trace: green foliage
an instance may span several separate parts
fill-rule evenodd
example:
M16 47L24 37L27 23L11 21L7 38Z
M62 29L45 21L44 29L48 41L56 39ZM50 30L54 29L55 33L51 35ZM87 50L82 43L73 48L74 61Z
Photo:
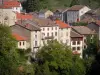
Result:
M79 5L80 4L79 0L72 0L71 4L69 5L71 6L75 5Z
M0 24L0 50L10 50L16 48L16 42L12 36L10 28L7 26Z
M94 61L95 58L92 56L87 59L84 59L84 63L86 70L86 75L90 75L89 74L91 70L91 66Z
M90 37L92 36L88 36L86 42L87 40L86 44L87 42L87 47L84 51L83 54L84 52L84 58L87 58L92 56L95 57L97 53L99 48L99 44L97 35L93 35L95 36Z
M82 22L76 22L78 23L74 23L71 25L76 26L87 26L89 24Z
M23 54L23 56L17 51L16 46L17 42L12 36L10 28L7 26L0 24L0 75L27 75L25 74L30 73L32 75L34 74L34 66L32 65L28 65L26 62L27 60Z
M73 55L73 65L71 69L71 75L85 75L86 73L86 68L84 64L84 60L75 55L74 57Z
M39 0L27 0L26 3L26 7L27 5L26 10L28 12L38 11L40 6L39 2L40 4Z
M63 45L58 43L57 41L52 41L47 44L49 45L46 45L38 52L36 58L37 56L38 62L36 68L36 75L53 75L51 74L56 75L72 75L72 73L75 75L81 75L79 74L84 75L85 73L85 68L83 63L82 62L82 58L81 60L78 56L74 58L72 57L74 57L70 49L69 48L69 47ZM74 74L75 73L77 74Z
M26 2L22 2L23 8L24 8L28 11L26 12L39 11L41 9L52 9L52 10L56 8L63 8L70 7L74 5L85 5L89 6L89 7L94 9L99 7L100 3L100 1L98 0L27 0Z
M89 74L91 70L91 66L92 64L95 60L95 56L97 55L99 47L98 39L97 35L92 36L94 37L88 36L87 35L87 39L86 42L87 40L86 44L87 42L87 47L84 51L83 53L84 57L83 55L84 61L84 62L86 69L86 75L90 75Z

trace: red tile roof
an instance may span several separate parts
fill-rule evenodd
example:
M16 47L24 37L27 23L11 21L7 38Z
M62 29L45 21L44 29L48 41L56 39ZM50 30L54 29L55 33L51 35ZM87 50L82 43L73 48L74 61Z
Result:
M100 25L100 20L97 20L96 23L99 27Z
M20 7L20 5L21 3L16 0L14 1L6 1L3 3L4 4L0 6L0 8L9 8L16 7Z
M4 2L4 6L13 7L19 7L21 3L16 0L14 1L6 1Z
M13 37L18 41L24 41L28 39L24 37L19 35L20 34L14 33L12 33Z
M16 14L17 20L28 20L26 19L31 20L33 19L33 16L30 14L23 13L19 13L17 12Z
M60 28L69 28L70 26L70 25L63 22L59 20L56 20L56 24L59 25Z

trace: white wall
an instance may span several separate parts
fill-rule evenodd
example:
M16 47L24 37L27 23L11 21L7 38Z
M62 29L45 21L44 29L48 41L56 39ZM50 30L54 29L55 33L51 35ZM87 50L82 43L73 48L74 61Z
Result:
M70 46L70 30L72 29L68 28L62 28L64 29L59 29L59 42L67 45Z
M18 48L21 49L27 49L27 42L25 41L19 41L18 44Z
M31 48L32 52L37 52L37 51L39 48L41 44L41 32L39 31L32 31L31 34ZM36 44L37 42L37 46Z
M13 9L0 9L0 22L3 24L8 24L6 25L10 26L14 25L17 20L16 19L16 14L11 10ZM7 18L5 21L6 16Z
M77 43L74 45L73 46L73 41L71 41L71 50L74 46L76 49L76 50L73 51L72 49L72 52L77 51L78 51L79 54L80 52L80 56L82 59L83 51L83 40L79 42L81 43L79 44L77 44L78 41L74 41ZM80 50L77 50L77 46L78 47L80 47Z
M86 6L80 10L79 11L79 16L81 16L85 14L87 12L91 10L91 9Z
M12 7L12 11L16 12L21 13L22 9L21 3L19 7Z
M58 40L58 37L59 33L58 35L59 27L57 26L53 26L49 27L41 27L41 31L42 39L45 39L43 38L48 37L48 33L50 38L51 37L53 33L53 35L54 39ZM41 46L43 46L43 40L41 42ZM57 36L56 34L57 32Z

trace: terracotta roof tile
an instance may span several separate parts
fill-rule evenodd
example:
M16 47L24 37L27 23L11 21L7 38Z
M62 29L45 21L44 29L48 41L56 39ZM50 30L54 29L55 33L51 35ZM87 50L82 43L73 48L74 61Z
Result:
M32 20L33 18L34 17L30 14L23 13L19 13L17 12L16 14L17 20L27 20L25 19Z
M59 25L60 28L69 28L70 27L69 24L67 24L59 20L56 20L56 24Z
M24 37L19 35L20 34L14 33L12 33L13 37L18 41L24 41L28 39Z
M14 1L6 1L3 3L4 4L0 6L0 8L9 8L16 7L20 7L20 5L21 3L16 0Z

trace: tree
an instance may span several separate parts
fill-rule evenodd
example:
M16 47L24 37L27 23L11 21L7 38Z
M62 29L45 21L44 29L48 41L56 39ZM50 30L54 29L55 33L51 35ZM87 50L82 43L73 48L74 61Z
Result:
M91 65L94 64L95 58L97 55L99 47L98 39L97 35L92 36L94 37L88 36L87 35L87 40L86 44L87 42L87 47L83 52L84 63L86 68L86 75L92 75L90 73L92 68Z
M34 67L35 66L26 64L27 59L24 57L26 56L22 57L21 56L17 50L16 48L17 42L13 37L11 33L10 27L6 26L7 25L0 24L0 75L26 75L28 73L33 73L30 75L34 75Z
M40 7L39 5L41 4L39 2L41 1L37 0L27 0L26 3L27 6L26 11L29 12L38 11Z
M10 28L4 25L0 24L0 50L11 50L15 48L16 48L16 42L14 38L12 36Z
M84 54L84 58L93 57L95 57L98 52L99 48L99 44L98 40L99 40L97 35L96 34L92 36L90 35L91 36L87 36L87 41L86 39L87 43L86 41L87 47L84 51L83 54Z
M38 61L38 63L36 65L36 69L35 74L38 75L72 75L72 71L74 74L74 72L77 73L73 75L83 75L85 74L84 70L85 71L84 65L80 62L78 61L82 60L78 57L76 58L72 58L75 56L73 56L71 51L69 47L58 43L57 41L51 41L47 44L49 45L46 45L40 49L38 53L37 54L36 58ZM78 66L77 67L77 70L76 67L75 67L73 66ZM73 70L73 67L74 67L74 68ZM74 62L74 65L73 64Z
M10 75L12 72L12 74L17 73L17 68L14 67L17 65L14 64L15 62L18 63L17 58L19 57L15 56L18 54L15 52L16 45L16 42L14 38L12 37L11 32L9 27L4 25L0 24L0 60L1 58L0 62L1 66L0 64L0 75L8 75L6 74Z
M100 52L98 52L98 53L95 58L95 59L92 63L89 74L87 75L99 75L100 73Z
M80 4L79 0L72 0L71 4L69 5L71 6L75 5L79 5Z

